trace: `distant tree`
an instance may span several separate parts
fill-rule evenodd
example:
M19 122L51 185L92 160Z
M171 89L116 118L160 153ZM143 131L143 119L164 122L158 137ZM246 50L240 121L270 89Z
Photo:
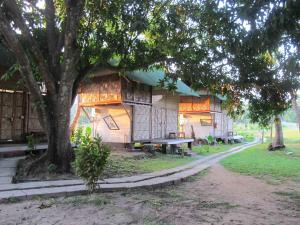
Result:
M300 71L299 67L300 51L299 27L300 19L300 1L273 0L267 1L254 0L254 1L243 0L241 1L228 1L219 3L219 7L214 7L216 14L221 14L221 20L215 19L220 27L219 32L219 38L222 43L222 47L218 48L225 56L223 60L224 64L215 65L222 74L228 74L225 79L222 75L219 83L214 86L215 90L228 95L227 106L229 112L232 116L244 113L243 105L246 101L249 105L249 116L252 122L256 122L265 127L275 118L277 126L281 126L279 115L282 115L285 111L291 107L292 100L291 93L294 90L298 90L300 86ZM274 136L279 139L272 143L280 143L282 135L279 133ZM276 133L283 129L275 129Z
M300 108L298 104L298 101L297 100L299 99L297 94L297 90L295 90L291 92L292 110L293 109L296 119L296 120L298 127L299 133L300 131Z

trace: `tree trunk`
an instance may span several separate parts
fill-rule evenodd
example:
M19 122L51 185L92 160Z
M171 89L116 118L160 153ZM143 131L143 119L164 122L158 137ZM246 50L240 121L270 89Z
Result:
M281 120L279 116L276 116L274 120L275 128L275 136L273 140L272 145L270 150L274 150L286 147L284 146L284 142L283 133Z
M297 93L295 92L293 93L292 94L292 107L296 115L297 125L298 123L298 129L300 133L300 112L298 108L297 97Z
M61 84L60 90L55 103L49 113L51 118L48 122L48 128L47 132L48 142L47 159L48 157L49 162L55 164L60 172L69 172L71 167L70 164L73 158L73 153L70 141L70 120L71 106L72 88L70 84Z
M270 132L270 141L272 144L273 140L273 122L271 123Z

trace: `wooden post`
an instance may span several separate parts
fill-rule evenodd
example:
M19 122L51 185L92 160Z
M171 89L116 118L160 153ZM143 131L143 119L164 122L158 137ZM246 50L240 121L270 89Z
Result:
M75 116L72 122L70 127L71 133L73 133L77 126L80 116L81 112L80 99L80 95L77 95L77 107Z

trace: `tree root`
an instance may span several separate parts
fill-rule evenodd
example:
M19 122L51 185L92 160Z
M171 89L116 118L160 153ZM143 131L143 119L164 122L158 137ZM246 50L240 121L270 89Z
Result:
M285 145L281 145L273 146L271 143L268 147L269 152L270 151L273 151L280 150L285 148Z
M44 153L43 155L32 162L26 169L26 176L30 175L30 174L34 173L34 171L40 168L42 164L46 164L47 160L48 162L48 157L47 153Z

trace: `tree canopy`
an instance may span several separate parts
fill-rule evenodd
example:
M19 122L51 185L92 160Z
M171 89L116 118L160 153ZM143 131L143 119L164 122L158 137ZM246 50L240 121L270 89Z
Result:
M80 83L90 72L105 73L110 72L121 73L126 70L147 69L151 66L164 67L170 77L183 79L196 89L208 88L213 92L227 95L227 110L233 115L243 112L243 98L249 102L251 120L266 125L273 116L281 113L290 107L291 91L299 89L299 58L300 36L299 32L300 2L291 0L241 0L237 1L183 0L152 0L148 1L128 0L49 0L45 1L35 0L1 0L0 5L0 39L2 44L13 53L22 77L36 104L41 122L47 134L49 147L45 158L61 167L63 171L68 171L71 155L69 137L70 109ZM42 93L40 86L42 82L46 88L46 93Z

